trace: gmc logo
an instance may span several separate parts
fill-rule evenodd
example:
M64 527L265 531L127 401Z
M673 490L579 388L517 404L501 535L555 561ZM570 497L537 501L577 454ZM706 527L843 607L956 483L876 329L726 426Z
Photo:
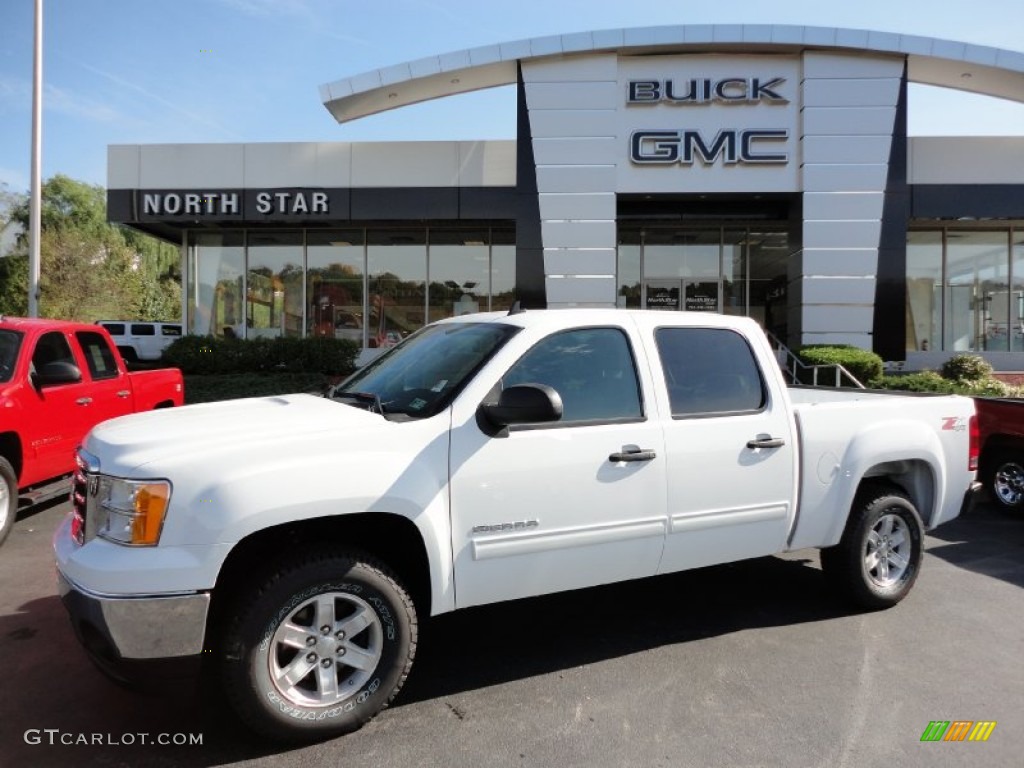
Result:
M788 162L788 154L765 146L767 144L775 145L788 139L789 132L785 129L720 130L709 142L698 130L681 129L677 130L637 130L632 133L630 139L630 160L636 165L666 165L675 164L692 165L695 159L699 159L704 165L710 165L721 159L725 165L746 164L783 164Z

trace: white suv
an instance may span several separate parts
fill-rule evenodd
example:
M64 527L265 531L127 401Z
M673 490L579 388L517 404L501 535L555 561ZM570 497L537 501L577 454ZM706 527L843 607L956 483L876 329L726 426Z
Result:
M110 334L116 347L127 362L158 360L166 347L182 335L183 329L181 322L115 321L98 321L97 324L103 326Z

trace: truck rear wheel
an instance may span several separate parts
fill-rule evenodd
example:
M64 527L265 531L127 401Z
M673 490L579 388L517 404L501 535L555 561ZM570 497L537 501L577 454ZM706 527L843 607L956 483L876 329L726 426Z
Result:
M1007 510L1018 511L1024 508L1024 463L1019 452L1005 451L995 455L990 464L991 469L986 474L985 484L994 501Z
M845 596L861 607L872 610L886 608L896 604L908 594L918 575L923 554L923 523L914 505L904 493L890 486L872 485L865 488L858 494L841 540L837 545L821 551L822 569Z
M309 741L347 733L360 727L386 706L398 692L410 672L417 644L417 621L414 606L406 590L384 566L358 554L321 551L290 559L272 573L233 613L225 635L222 659L226 694L243 721L259 733L284 741Z
M0 545L5 540L13 527L18 512L18 486L17 477L10 463L4 458L0 456Z

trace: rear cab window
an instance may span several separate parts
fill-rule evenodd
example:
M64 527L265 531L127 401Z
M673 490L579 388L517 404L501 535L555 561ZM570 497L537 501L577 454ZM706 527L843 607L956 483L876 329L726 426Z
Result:
M101 333L80 331L75 334L80 345L92 378L96 380L108 379L117 377L119 373L115 356L105 338Z
M765 407L767 396L762 376L752 350L744 337L733 330L721 328L664 327L656 330L655 339L663 370L673 418L682 418L711 415L757 412Z

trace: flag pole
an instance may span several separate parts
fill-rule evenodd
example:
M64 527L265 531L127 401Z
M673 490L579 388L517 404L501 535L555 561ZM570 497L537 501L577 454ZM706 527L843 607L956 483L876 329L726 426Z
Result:
M40 256L41 210L41 140L42 118L42 46L43 0L35 0L33 95L30 207L28 313L29 317L38 317L39 309Z

